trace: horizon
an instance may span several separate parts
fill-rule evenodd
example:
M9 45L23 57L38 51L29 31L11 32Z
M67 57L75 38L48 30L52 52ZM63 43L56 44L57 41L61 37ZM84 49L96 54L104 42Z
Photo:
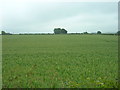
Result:
M54 34L54 32L19 32L19 33L12 33L12 32L7 32L5 31L5 33L10 33L10 34ZM83 34L84 32L67 32L67 34ZM117 32L106 32L104 33L104 32L101 32L101 34L116 34ZM88 34L97 34L97 31L96 32L87 32ZM4 31L4 30L1 30ZM0 34L1 34L1 31ZM86 32L86 31L85 31Z

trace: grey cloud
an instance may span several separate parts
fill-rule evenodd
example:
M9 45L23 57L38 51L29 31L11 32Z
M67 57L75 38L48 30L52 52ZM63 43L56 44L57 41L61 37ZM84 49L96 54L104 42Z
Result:
M42 3L30 2L28 2L26 3L17 4L13 3L11 5L7 4L9 5L5 8L4 4L3 7L4 12L3 17L3 29L7 30L9 32L16 32L14 33L21 32L52 32L53 28L57 26L63 27L67 28L70 32L82 32L83 30L84 29L92 32L92 30L94 31L98 29L96 27L102 27L101 28L104 33L105 32L114 32L112 31L116 30L117 24L117 3L109 2L110 3L104 2L88 2L84 3L80 2L79 3L74 2L74 3L69 2L49 3ZM113 26L110 26L111 25Z

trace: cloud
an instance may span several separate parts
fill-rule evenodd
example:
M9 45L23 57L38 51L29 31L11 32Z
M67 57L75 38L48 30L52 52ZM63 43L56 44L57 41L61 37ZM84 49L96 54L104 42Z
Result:
M117 21L116 16L118 16L114 14L110 14L102 15L98 13L96 15L92 14L89 14L89 16L86 14L81 14L74 16L70 17L57 20L56 20L52 22L48 22L49 24L48 26L52 28L61 27L61 28L65 28L69 30L69 32L83 32L87 30L87 31L91 32L95 32L97 30L102 30L104 32L104 28L106 29L105 31L107 32L111 32L111 30L109 30L109 28L112 29L113 33L115 31L117 31Z
M3 29L9 32L15 32L13 33L24 32L53 32L53 30L55 27L59 27L64 28L68 30L68 32L82 32L87 30L89 32L95 32L95 31L100 29L103 32L116 32L117 30L117 22L118 18L117 9L117 3L109 2L110 3L100 2L102 3L94 2L72 2L74 3L68 2L56 2L58 3L52 2L46 2L38 3L34 1L30 2L18 0L18 2L14 1L16 2L5 3L2 5L3 19L2 23L3 25Z

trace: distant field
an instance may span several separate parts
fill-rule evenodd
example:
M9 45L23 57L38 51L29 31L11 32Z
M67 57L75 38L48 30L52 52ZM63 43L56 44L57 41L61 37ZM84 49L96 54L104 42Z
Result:
M113 35L3 35L2 38L3 42L2 63L3 85L2 83L3 88L56 88L113 88L117 87L118 71L118 43L117 36Z

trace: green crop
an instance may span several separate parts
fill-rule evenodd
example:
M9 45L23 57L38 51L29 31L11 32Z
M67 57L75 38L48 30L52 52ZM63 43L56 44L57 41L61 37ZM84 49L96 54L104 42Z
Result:
M2 70L3 80L2 87L5 88L59 88L117 88L118 86L117 80L118 78L118 43L117 38L119 37L112 35L3 35L2 38L3 38L2 45L3 43L2 52Z

